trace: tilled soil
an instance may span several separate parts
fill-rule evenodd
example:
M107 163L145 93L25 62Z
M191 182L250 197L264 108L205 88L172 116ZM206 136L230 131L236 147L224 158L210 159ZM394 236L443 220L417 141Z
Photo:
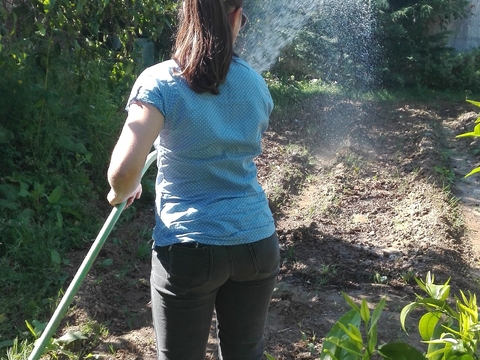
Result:
M479 165L480 159L471 140L456 140L454 135L473 129L478 109L466 104L431 101L427 103L347 101L325 97L315 97L285 113L277 112L264 139L264 153L257 160L259 178L267 193L275 216L282 252L282 267L272 301L266 331L266 351L279 360L318 359L323 339L336 320L349 309L341 294L345 292L356 302L365 298L372 309L385 296L387 303L379 323L379 342L404 341L421 348L412 319L408 336L400 329L399 314L403 306L413 300L418 289L413 276L424 278L429 270L435 275L436 283L444 282L450 277L454 294L459 289L476 291L479 257L480 177L463 179L464 173ZM126 217L113 233L81 288L59 332L79 328L89 337L80 346L85 354L92 354L104 359L154 359L155 350L150 311L148 239L154 213L140 201L137 210L126 210ZM73 273L87 250L71 254ZM207 359L217 359L215 340L212 336Z

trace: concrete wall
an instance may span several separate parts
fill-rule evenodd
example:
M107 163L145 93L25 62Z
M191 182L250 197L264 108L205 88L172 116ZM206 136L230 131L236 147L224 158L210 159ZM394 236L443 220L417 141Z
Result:
M449 25L448 29L453 32L450 38L450 46L454 47L457 51L463 51L478 47L480 47L480 0L471 0L472 6L472 16L467 19L460 20L456 20Z

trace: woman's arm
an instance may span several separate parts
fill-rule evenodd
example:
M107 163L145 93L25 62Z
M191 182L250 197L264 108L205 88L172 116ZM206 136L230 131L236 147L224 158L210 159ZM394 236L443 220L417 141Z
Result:
M127 200L127 206L131 204L133 200L140 197L141 193L141 187L140 183L142 170L148 154L151 149L153 143L159 134L164 124L164 116L155 106L137 101L131 103L126 121L121 134L112 154L110 165L108 171L108 179L111 189L107 197L108 200L111 205L117 205Z

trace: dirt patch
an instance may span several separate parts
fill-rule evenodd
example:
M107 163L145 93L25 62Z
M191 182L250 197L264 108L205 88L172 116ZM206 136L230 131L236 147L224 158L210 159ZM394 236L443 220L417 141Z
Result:
M419 346L414 327L410 338L401 331L398 317L402 306L414 299L414 275L422 277L431 270L439 283L450 278L454 288L477 290L479 199L479 178L465 180L461 177L479 162L469 143L453 139L454 135L472 128L474 118L465 114L475 110L467 105L441 102L428 104L356 102L317 97L287 115L276 115L264 140L264 153L258 160L259 178L266 190L275 216L282 252L282 267L272 301L266 332L266 351L280 360L317 359L324 337L336 320L349 309L340 292L345 292L356 301L366 298L372 308L385 296L387 305L379 323L379 342L399 340ZM90 337L83 345L85 354L92 353L107 359L154 359L155 350L150 311L148 237L153 221L152 210L131 211L111 237L78 294L75 303L62 324L62 329L79 328ZM86 252L71 253L72 273ZM212 338L207 359L216 359L214 339Z

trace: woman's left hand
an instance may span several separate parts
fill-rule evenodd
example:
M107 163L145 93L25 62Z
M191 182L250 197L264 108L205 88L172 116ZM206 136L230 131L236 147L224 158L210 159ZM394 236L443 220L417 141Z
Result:
M133 193L126 197L120 197L111 189L107 197L108 202L113 206L120 204L126 201L127 201L125 208L129 207L134 201L135 199L139 199L141 197L142 191L142 186L140 183Z

